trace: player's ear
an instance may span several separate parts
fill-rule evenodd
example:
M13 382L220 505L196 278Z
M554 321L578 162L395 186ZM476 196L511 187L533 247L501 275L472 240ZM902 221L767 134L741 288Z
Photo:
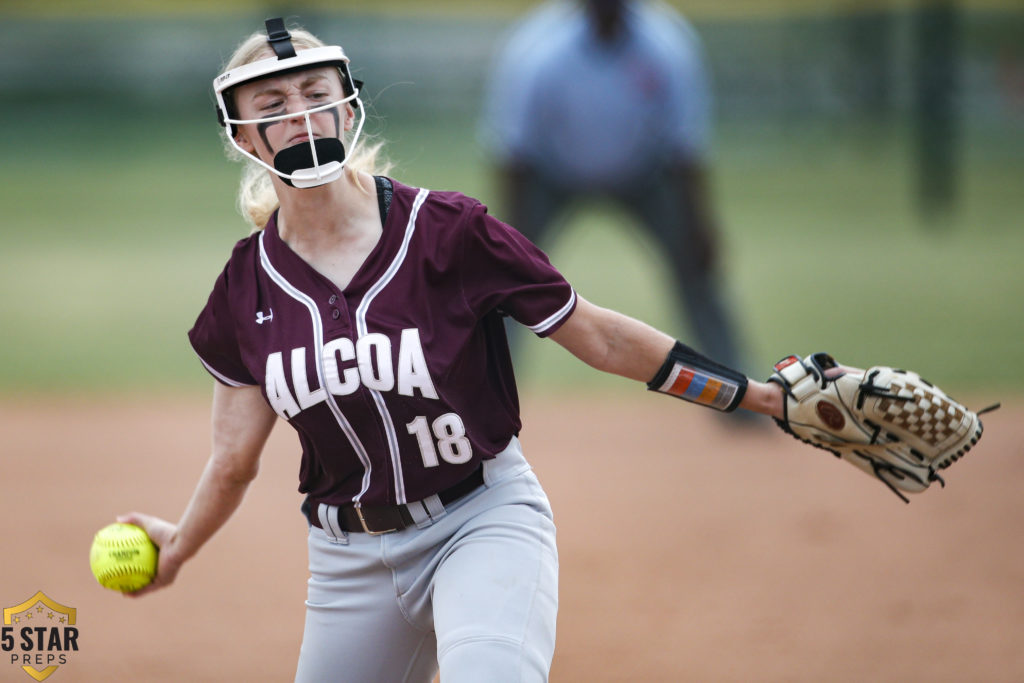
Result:
M235 136L235 140L241 149L251 154L255 154L255 148L245 133L239 128Z
M345 103L344 108L344 117L343 130L348 131L353 128L355 121L355 112L351 103Z

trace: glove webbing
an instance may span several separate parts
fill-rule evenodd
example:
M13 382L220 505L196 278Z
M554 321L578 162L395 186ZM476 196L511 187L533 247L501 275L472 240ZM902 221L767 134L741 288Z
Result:
M886 451L885 445L876 443L868 444L852 444L835 442L827 446L818 442L802 438L790 429L785 421L778 418L773 418L782 430L789 434L799 441L831 453L836 457L842 459L842 452L852 454L864 459L871 465L874 476L902 500L909 504L910 500L898 489L891 483L881 476L881 472L887 472L898 478L911 478L920 481L918 477L884 460L871 456L872 451ZM943 478L929 468L929 480L939 482L944 488L945 484ZM880 431L880 426L871 425L877 429L871 441L874 441Z
M946 482L929 466L929 482L924 482L914 474L873 455L886 452L893 456L886 444L877 442L882 430L881 426L869 420L864 420L865 424L873 430L868 444L858 444L839 442L832 442L827 445L800 437L788 426L788 414L784 419L773 418L781 429L800 441L829 452L841 459L844 453L866 459L871 466L874 476L902 500L909 504L909 499L889 481L882 476L883 471L899 479L911 478L925 485L937 480L944 488ZM905 401L913 400L912 396L901 396L888 391L873 383L880 371L876 370L870 373L859 386L856 409L861 410L865 401L868 396ZM828 382L823 371L839 365L829 356L823 354L819 362L822 372L813 372L824 388ZM796 399L785 380L773 377L768 380L780 385L786 394ZM925 460L924 454L911 447L909 452L923 464ZM885 432L890 442L901 441L893 434ZM930 386L934 386L925 381L921 381ZM784 411L788 409L784 402Z

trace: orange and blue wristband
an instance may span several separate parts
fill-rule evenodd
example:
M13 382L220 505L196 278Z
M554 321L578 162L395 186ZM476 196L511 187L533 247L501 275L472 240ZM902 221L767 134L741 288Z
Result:
M649 390L663 393L724 412L731 412L738 407L748 386L748 378L739 372L715 362L682 343L677 341L662 366L654 377L647 385Z

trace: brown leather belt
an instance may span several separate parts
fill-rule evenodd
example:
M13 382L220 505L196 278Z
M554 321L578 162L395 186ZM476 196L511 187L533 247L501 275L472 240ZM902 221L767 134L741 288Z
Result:
M336 508L337 517L336 522L340 529L349 532L367 533L377 535L402 530L416 523L406 505L364 506L352 504ZM483 470L480 466L468 477L437 494L442 504L447 505L465 496L483 484ZM310 508L307 512L307 517L312 525L322 528L317 511Z

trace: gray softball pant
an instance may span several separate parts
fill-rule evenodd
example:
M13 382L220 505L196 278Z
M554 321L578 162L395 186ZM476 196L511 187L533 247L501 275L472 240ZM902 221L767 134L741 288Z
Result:
M295 680L302 683L335 681L349 683L430 682L439 669L443 683L489 683L546 681L554 651L557 604L558 563L553 520L548 500L515 438L500 455L483 463L484 485L415 526L382 536L344 532L338 537L311 526L308 539L310 574L304 635Z

